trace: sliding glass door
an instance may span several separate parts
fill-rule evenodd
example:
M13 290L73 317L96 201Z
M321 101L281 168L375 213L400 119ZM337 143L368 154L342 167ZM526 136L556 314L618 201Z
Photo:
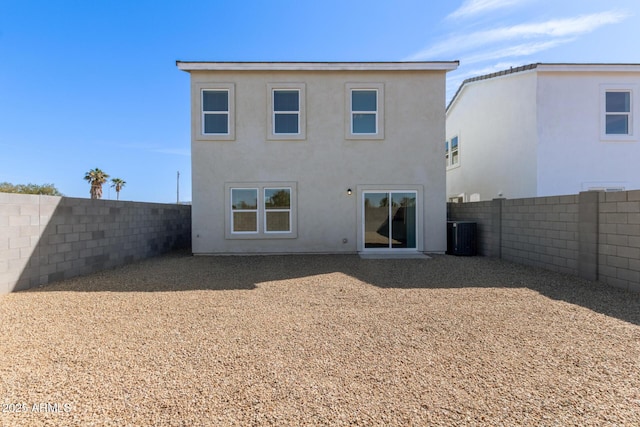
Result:
M364 249L416 249L417 233L416 210L416 203L417 191L364 191L363 196L363 205Z

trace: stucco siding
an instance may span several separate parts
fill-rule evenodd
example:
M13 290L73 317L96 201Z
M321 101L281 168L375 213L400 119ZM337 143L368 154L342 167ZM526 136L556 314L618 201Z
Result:
M441 252L446 249L445 175L441 149L444 138L445 71L361 72L329 72L299 71L259 72L191 71L193 132L199 131L196 121L199 111L199 85L211 82L233 83L235 90L235 141L192 141L193 211L193 253L233 253L354 252L358 250L358 206L361 202L359 188L368 185L378 185L382 188L394 186L420 186L423 190L419 198L424 214L419 228L422 234L419 250ZM225 203L225 183L295 182L297 187L296 209L297 237L290 239L225 239L227 207ZM345 140L345 127L349 125L349 114L345 106L346 83L382 83L384 87L384 140ZM306 136L304 140L268 140L268 117L270 113L268 85L280 82L305 84Z
M535 72L527 71L469 83L464 88L447 112L446 134L448 140L455 136L459 136L460 166L447 169L447 197L454 197L464 194L467 202L472 194L479 194L479 200L490 200L497 197L515 198L528 196L536 193L537 166L536 157L537 142L536 109L535 105L537 80Z
M640 188L640 177L637 166L637 160L640 156L640 142L637 129L635 133L635 140L618 141L606 140L601 137L601 129L604 115L601 103L603 88L613 86L639 88L640 77L637 73L587 72L578 73L558 72L538 72L538 131L539 135L538 154L538 196L577 193L591 188L616 187L627 190ZM632 102L634 126L640 117L640 110L637 100Z

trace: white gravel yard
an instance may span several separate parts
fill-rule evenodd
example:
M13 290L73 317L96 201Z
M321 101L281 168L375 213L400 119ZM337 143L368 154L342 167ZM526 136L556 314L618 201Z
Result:
M2 426L118 426L385 425L429 425L640 426L640 295L573 278L492 259L437 256L428 260L363 260L356 256L195 257L177 253L112 270L0 297L0 397Z

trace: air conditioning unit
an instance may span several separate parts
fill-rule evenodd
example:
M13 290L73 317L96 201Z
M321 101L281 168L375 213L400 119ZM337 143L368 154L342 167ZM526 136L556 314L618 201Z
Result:
M474 256L477 252L477 242L476 237L477 227L476 222L464 221L447 221L447 254L451 255L466 256Z

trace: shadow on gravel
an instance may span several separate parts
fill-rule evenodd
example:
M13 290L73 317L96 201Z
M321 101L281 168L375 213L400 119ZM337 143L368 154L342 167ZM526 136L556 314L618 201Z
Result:
M339 272L376 287L405 289L508 288L528 288L550 298L582 306L597 312L635 324L640 326L640 294L621 290L602 284L544 270L510 263L502 260L482 257L460 257L437 255L428 260L412 259L362 259L356 255L284 255L262 256L192 256L186 252L175 252L170 254L90 275L71 279L43 287L31 289L23 292L46 292L65 291L88 292L161 292L199 290L251 290L263 282L301 278Z

